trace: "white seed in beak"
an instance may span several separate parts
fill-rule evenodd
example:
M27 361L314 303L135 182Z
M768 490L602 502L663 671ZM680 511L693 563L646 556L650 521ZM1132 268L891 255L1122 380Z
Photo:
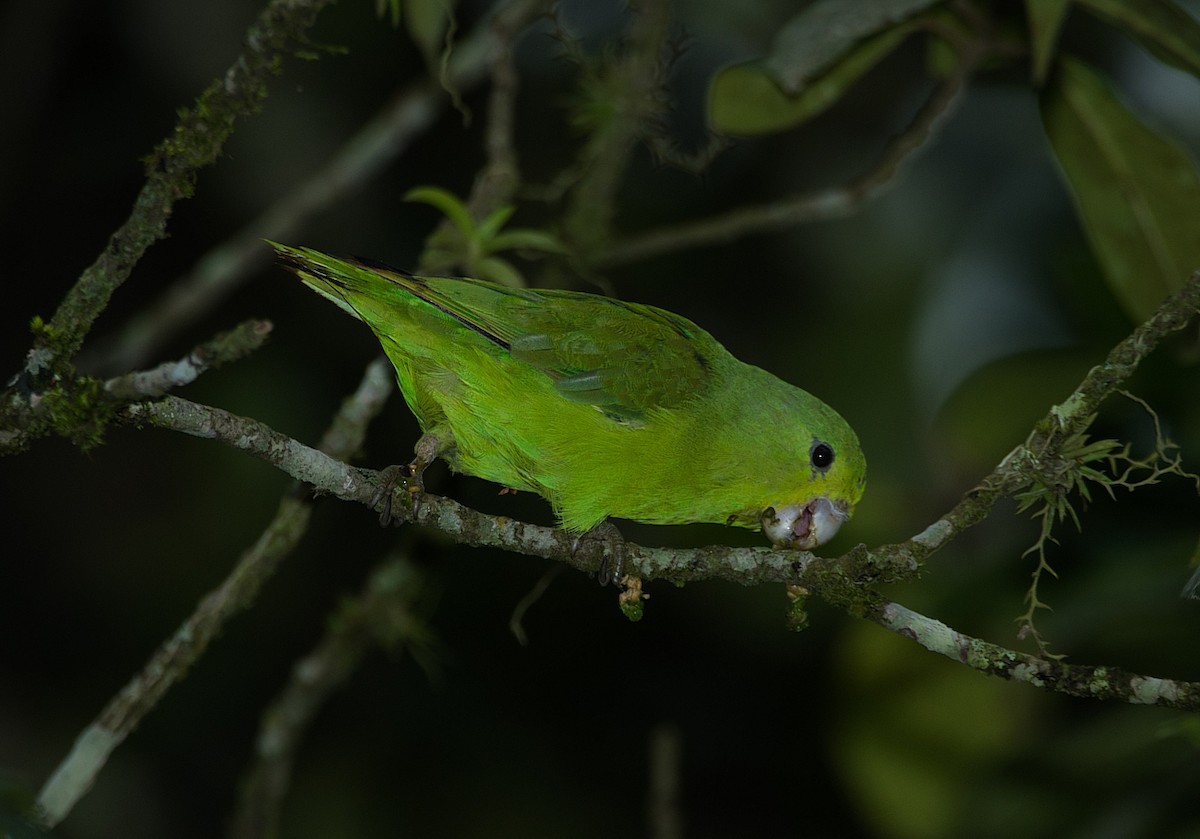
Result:
M767 509L762 515L761 526L768 539L777 546L801 550L811 550L824 544L832 539L848 516L844 502L835 503L824 497L820 497L806 504Z

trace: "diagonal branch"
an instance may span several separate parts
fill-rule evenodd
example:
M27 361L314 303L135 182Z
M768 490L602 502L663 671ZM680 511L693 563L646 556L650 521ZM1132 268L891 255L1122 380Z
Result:
M253 839L277 836L281 804L289 786L296 753L315 716L332 694L346 683L370 648L381 645L394 653L411 646L419 652L428 635L428 628L412 608L423 592L421 572L402 555L385 560L375 568L358 598L344 601L328 624L323 638L311 652L295 664L287 684L263 714L255 746L256 761L243 782L240 804L229 834L234 839Z
M408 150L412 143L437 120L448 105L446 94L436 81L427 79L403 88L333 155L326 164L229 239L205 254L188 274L181 277L156 300L139 311L115 336L107 336L85 349L86 359L80 366L118 371L144 366L170 337L217 306L255 271L270 261L269 249L263 246L263 238L287 242L317 211L347 199ZM468 90L482 81L491 62L512 45L509 41L539 12L545 0L506 0L495 9L492 26L482 22L451 54L447 70L449 83L457 90Z
M596 256L592 267L605 269L687 249L725 244L747 236L785 230L796 225L850 216L874 200L894 184L904 165L926 146L958 102L970 76L983 56L982 52L967 50L953 73L937 86L906 128L889 142L879 160L868 171L849 183L836 187L736 209L713 217L667 226L618 239Z
M283 497L275 517L254 545L246 551L228 577L202 600L194 613L161 646L144 668L115 696L75 742L71 750L40 791L37 801L39 820L48 828L60 823L91 786L110 755L198 659L229 619L250 606L261 588L306 533L312 507L311 501L295 493ZM377 414L392 388L391 377L383 363L371 363L357 391L344 403L321 444L328 457L349 457L359 448L370 420Z
M930 554L958 534L982 521L1001 498L1009 496L1029 483L1030 476L1037 474L1042 462L1056 456L1064 441L1088 427L1102 402L1118 390L1132 375L1143 360L1168 336L1183 329L1200 309L1200 269L1178 291L1164 300L1154 315L1113 348L1104 362L1092 368L1065 401L1052 407L1044 418L1038 421L1026 441L1008 454L992 473L966 495L953 509L911 540Z
M189 384L205 372L241 358L263 345L273 328L269 321L250 320L196 347L185 358L162 364L152 370L131 372L104 382L104 391L111 398L120 402L159 398L171 390Z
M213 82L192 107L182 111L173 132L146 159L147 179L125 223L113 233L103 251L66 295L45 330L41 331L26 364L26 373L37 380L50 369L61 370L78 351L96 318L148 248L163 237L176 201L192 195L198 171L214 162L231 134L236 119L256 112L267 95L267 81L276 74L284 57L303 42L304 34L329 0L271 0L245 35L245 49L221 78Z

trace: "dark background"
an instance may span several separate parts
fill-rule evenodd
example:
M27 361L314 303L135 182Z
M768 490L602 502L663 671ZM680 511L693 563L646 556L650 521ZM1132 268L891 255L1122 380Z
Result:
M680 808L687 836L1198 836L1199 731L1193 714L1080 701L984 677L819 603L805 632L785 631L786 600L780 587L651 583L644 621L626 622L611 591L565 570L525 617L526 648L506 628L513 609L552 564L503 552L454 548L430 532L381 530L370 511L329 499L319 503L309 539L123 747L59 831L66 837L212 837L227 825L263 709L324 630L331 611L399 540L428 576L420 606L436 639L432 664L375 652L322 711L300 754L283 821L284 836L645 836L648 747L657 731L676 737L682 751ZM887 193L853 217L665 257L605 273L621 297L671 308L704 325L736 354L820 395L855 426L871 464L866 499L828 552L907 539L935 519L1004 455L1132 326L1104 286L1050 157L1024 68L980 75L940 134ZM124 426L87 454L53 438L1 463L0 783L36 791L88 723L258 536L291 479L212 442ZM14 0L0 14L0 216L5 304L0 307L0 366L21 366L30 316L51 312L126 215L143 178L141 161L199 92L234 60L259 2ZM168 238L149 252L92 333L101 338L316 169L423 65L405 33L376 18L370 2L345 2L323 12L311 39L349 52L288 63L259 116L241 122L220 163L202 174L195 199L177 204ZM1200 605L1177 599L1196 545L1197 495L1186 479L1089 505L1081 534L1060 526L1039 626L1070 661L1111 664L1162 677L1200 680ZM915 43L887 60L831 111L794 133L741 142L702 177L660 166L640 150L622 188L619 228L634 231L845 181L865 170L929 92L922 48ZM246 415L312 445L377 348L369 332L271 266L264 246L262 272L170 342L157 363L251 316L274 322L271 343L248 359L203 377L180 395ZM402 199L410 187L431 183L465 195L482 160L483 91L467 94L472 122L451 111L366 189L313 217L296 243L412 266L438 214ZM1038 524L1007 506L933 558L924 579L887 594L962 631L1028 650L1015 636ZM697 0L675 8L691 42L673 72L673 130L685 147L702 143L704 89L716 67L763 53L791 4L759 1L741 12ZM545 182L572 160L579 140L563 122L575 75L543 24L521 40L518 152L528 182ZM1064 37L1110 74L1137 110L1197 148L1200 85L1078 14ZM1128 386L1155 407L1193 470L1200 468L1200 404L1194 340L1180 339L1156 354ZM495 497L495 487L437 468L429 488L485 510L546 522L550 513L536 498ZM407 460L418 429L397 395L373 426L361 462L376 467ZM619 4L565 3L562 21L592 51L614 45L624 20ZM626 537L651 544L761 543L761 535L716 528L626 527ZM1152 424L1131 402L1112 401L1096 431L1148 446ZM548 210L523 201L516 223L546 224Z

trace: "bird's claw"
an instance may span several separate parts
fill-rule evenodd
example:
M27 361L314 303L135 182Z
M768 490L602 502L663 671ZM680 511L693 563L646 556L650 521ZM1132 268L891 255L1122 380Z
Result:
M370 503L373 509L382 504L380 511L380 525L386 527L392 522L392 504L393 492L397 484L402 482L411 499L411 508L409 520L415 520L419 511L420 499L425 491L423 476L425 469L441 454L448 448L452 447L452 438L445 432L429 432L422 433L414 448L416 457L410 464L389 466L380 472L378 488Z
M381 470L379 477L380 481L377 489L370 502L372 508L380 508L379 521L381 527L387 527L393 522L392 507L394 490L398 484L403 483L405 490L410 494L411 504L410 519L415 519L419 509L420 498L425 492L423 480L424 465L416 460L409 464L393 465Z
M610 521L605 520L584 533L574 537L571 544L570 554L573 558L585 539L604 542L607 548L602 555L596 576L601 587L611 583L616 586L620 586L623 575L625 540L617 528Z

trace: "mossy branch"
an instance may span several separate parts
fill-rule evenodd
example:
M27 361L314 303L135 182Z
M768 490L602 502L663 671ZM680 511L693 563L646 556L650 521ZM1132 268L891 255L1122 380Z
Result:
M145 366L173 335L213 310L270 258L269 249L263 246L263 239L288 241L316 212L347 200L405 152L442 115L450 100L437 80L426 78L403 87L322 166L230 238L203 256L189 272L172 283L161 296L136 312L117 334L99 337L83 349L89 366L117 371ZM490 21L485 20L455 46L447 65L448 82L457 90L467 92L482 82L490 65L495 79L497 63L503 66L522 27L540 11L546 0L510 0L498 4ZM493 91L491 107L498 113L503 106L503 97ZM489 148L495 139L489 126Z
M159 648L143 669L114 697L75 742L73 748L44 785L37 799L38 820L48 828L60 823L89 788L111 754L199 658L230 618L251 606L261 588L307 532L312 505L307 493L296 492L284 497L272 521L220 585L202 599L195 612ZM356 392L343 404L326 433L318 453L332 460L348 458L362 445L367 425L378 413L393 386L390 372L383 361L370 364Z
M321 9L333 0L271 0L245 35L244 50L221 78L214 81L189 108L181 109L174 131L146 158L147 178L126 221L111 236L104 250L67 293L45 330L39 333L27 360L26 373L37 381L49 374L63 374L113 293L128 277L146 250L163 236L176 201L192 196L198 171L216 161L232 131L236 119L256 112L266 97L268 81L279 72L284 57L304 43L304 32L312 25Z
M273 328L269 321L251 320L215 337L193 349L187 356L146 371L136 371L104 381L91 377L53 377L40 391L31 389L27 381L19 380L0 403L0 455L19 452L35 439L51 434L63 436L85 450L100 443L109 424L115 420L121 408L130 402L161 397L171 390L191 383L207 371L244 357L263 345ZM49 328L35 320L35 330Z
M1112 666L1070 664L1056 659L1017 652L961 633L938 621L912 611L896 603L888 603L868 615L873 621L931 651L987 674L1072 696L1147 705L1157 705L1183 710L1200 710L1200 683L1138 675Z
M960 533L983 520L1001 498L1013 496L1037 480L1054 481L1046 472L1054 471L1065 444L1085 431L1095 417L1102 402L1120 389L1141 363L1168 336L1183 329L1200 309L1200 271L1196 271L1178 292L1164 300L1155 314L1111 350L1105 361L1090 370L1076 389L1061 403L1054 406L1037 422L1026 440L1007 455L992 473L966 494L956 506L911 541L931 554Z
M748 236L788 230L802 224L850 216L877 198L895 183L903 169L929 142L960 100L968 80L986 54L982 47L962 50L960 61L953 72L935 88L904 130L891 139L874 165L857 178L844 185L782 198L758 205L741 207L719 215L648 230L615 240L593 256L592 268L605 269L693 248L727 244Z

